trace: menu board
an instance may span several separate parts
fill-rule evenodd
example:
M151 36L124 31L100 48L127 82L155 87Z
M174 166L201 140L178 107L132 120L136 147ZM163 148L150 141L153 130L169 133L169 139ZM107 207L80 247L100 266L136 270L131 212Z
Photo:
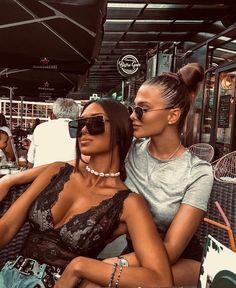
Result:
M218 128L229 128L229 124L230 108L230 95L221 95L219 101L218 119Z

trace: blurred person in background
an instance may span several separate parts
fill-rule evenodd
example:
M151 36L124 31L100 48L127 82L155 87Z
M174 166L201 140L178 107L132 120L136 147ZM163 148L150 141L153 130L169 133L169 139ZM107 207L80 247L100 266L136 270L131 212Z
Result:
M31 143L31 140L27 138L25 138L21 141L22 147L25 151L26 149L28 153L28 151Z
M1 131L1 126L0 128L0 165L4 165L7 161L6 154L5 156L4 150L7 146L8 141L9 137L7 133L8 132L6 132L2 130Z
M16 151L14 143L14 141L12 133L7 124L6 118L5 118L4 114L0 113L0 126L1 130L3 130L7 133L8 137L7 145L4 149L4 152L6 156L6 160L9 161L15 161L16 159Z
M28 129L28 133L31 134L33 133L35 129L40 123L40 119L39 118L35 118L34 122L32 127Z
M31 143L31 140L28 138L23 138L20 142L20 147L18 149L18 165L19 167L23 167L27 168L28 167L27 163L28 165L28 153L29 147Z
M66 98L58 98L53 104L53 119L49 121L39 124L35 129L32 136L32 141L29 148L28 153L28 166L29 168L58 161L67 161L75 159L75 139L70 138L68 127L68 122L72 120L77 119L79 115L79 107L76 102L72 99Z

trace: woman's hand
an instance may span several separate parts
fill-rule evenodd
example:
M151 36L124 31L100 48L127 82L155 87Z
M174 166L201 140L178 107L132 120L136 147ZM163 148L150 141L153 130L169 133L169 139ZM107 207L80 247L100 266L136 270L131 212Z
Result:
M79 274L76 268L77 262L78 261L75 261L76 258L69 263L63 272L61 276L56 282L53 288L76 288L78 285L81 279L79 276Z

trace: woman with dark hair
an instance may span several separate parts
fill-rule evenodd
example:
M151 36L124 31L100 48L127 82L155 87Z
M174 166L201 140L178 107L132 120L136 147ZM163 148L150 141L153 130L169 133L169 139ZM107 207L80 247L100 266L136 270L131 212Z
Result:
M0 220L0 247L6 245L15 235L28 217L31 229L22 249L21 254L15 261L6 263L0 274L0 288L29 287L76 287L83 278L103 286L110 287L136 287L140 286L147 287L164 286L169 288L173 284L171 270L163 243L156 229L148 208L142 197L130 191L123 182L125 176L123 167L125 158L131 144L133 135L133 128L126 108L121 104L112 100L101 100L93 102L89 102L84 108L80 118L69 123L70 135L77 138L77 156L75 167L67 163L57 162L49 165L39 175L32 184L16 201L9 209ZM118 232L122 225L122 231L129 233L133 243L134 250L140 262L140 267L124 267L121 259L112 264L105 263L95 259L99 252L103 249L110 237ZM89 161L85 166L81 161L81 154L91 157Z

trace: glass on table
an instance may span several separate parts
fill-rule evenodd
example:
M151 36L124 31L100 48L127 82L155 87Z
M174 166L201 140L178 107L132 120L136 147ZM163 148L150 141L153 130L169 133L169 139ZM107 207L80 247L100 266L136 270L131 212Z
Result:
M15 162L9 161L4 161L1 163L0 170L0 177L5 176L3 175L14 174L19 173L20 171Z
M18 160L18 167L25 167L23 168L27 167L27 160L24 156L20 156Z
M18 152L18 168L27 168L27 150L19 149Z

